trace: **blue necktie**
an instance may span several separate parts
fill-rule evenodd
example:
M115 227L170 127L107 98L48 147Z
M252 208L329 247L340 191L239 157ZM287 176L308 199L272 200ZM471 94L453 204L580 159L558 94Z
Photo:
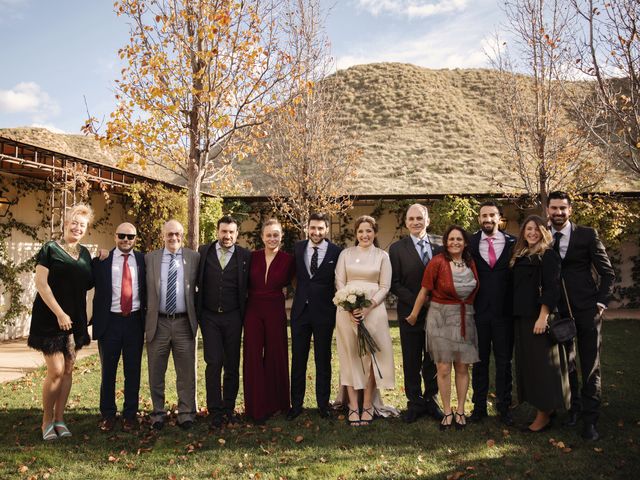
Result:
M166 313L170 315L175 314L177 305L177 283L178 265L176 257L176 254L170 254L171 258L170 260L167 281L166 304Z
M429 259L429 255L428 250L426 247L426 241L424 240L420 240L417 242L420 248L420 254L422 262L425 266L428 263Z

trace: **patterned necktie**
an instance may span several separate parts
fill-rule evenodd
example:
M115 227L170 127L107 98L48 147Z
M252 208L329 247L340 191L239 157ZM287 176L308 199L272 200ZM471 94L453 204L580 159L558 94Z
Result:
M123 316L127 316L131 313L132 307L132 279L128 261L129 253L122 255L123 259L123 263L121 287L121 295L120 302L121 312Z
M425 240L420 240L417 242L420 249L420 256L423 264L425 265L427 264L429 260L428 249L426 248L426 244Z
M220 259L219 257L220 264L223 270L225 268L228 262L229 250L223 247L221 247L220 252Z
M497 262L497 258L493 243L495 239L491 237L487 237L486 239L488 243L488 249L489 265L492 270Z
M315 246L313 247L312 247L314 251L311 258L310 265L310 272L312 276L316 274L318 270L318 253L319 247Z
M166 304L166 314L175 314L176 310L177 302L177 283L178 265L176 257L176 254L170 254L171 258L170 260L167 281Z
M559 256L560 254L560 242L563 235L563 233L561 232L555 232L554 235L554 240L553 249Z

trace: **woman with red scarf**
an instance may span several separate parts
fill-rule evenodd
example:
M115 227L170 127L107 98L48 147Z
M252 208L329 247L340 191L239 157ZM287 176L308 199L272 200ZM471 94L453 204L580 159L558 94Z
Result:
M443 237L444 252L434 256L425 269L421 289L417 297L412 311L406 320L411 324L415 324L418 314L430 294L430 301L426 323L427 350L437 367L437 381L445 415L440 425L440 430L446 430L454 424L457 430L466 427L466 419L464 407L469 385L469 365L478 361L477 336L473 313L473 303L478 287L478 275L468 247L469 243L468 233L461 227L455 225L448 228ZM452 412L451 401L451 375L452 363L455 369L455 380L458 403L456 410Z

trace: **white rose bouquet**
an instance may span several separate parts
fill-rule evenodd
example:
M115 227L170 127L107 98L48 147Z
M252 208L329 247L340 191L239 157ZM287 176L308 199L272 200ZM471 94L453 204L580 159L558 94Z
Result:
M367 308L372 305L372 301L367 296L365 292L361 289L353 287L346 287L337 291L333 299L333 303L346 311L351 312L357 309ZM380 349L375 340L371 335L364 324L365 318L356 317L359 321L357 324L357 335L360 358L370 353L378 371L380 378L382 377L375 355Z

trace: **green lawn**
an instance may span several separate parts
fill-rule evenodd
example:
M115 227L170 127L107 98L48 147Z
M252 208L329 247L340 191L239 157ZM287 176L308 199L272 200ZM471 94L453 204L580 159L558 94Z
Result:
M107 478L191 479L210 478L454 478L512 479L521 478L547 479L566 478L586 479L636 478L640 469L640 412L638 406L640 383L632 370L639 353L640 321L611 321L606 323L603 356L603 380L604 402L599 428L604 438L595 444L581 441L577 430L556 427L540 435L522 434L517 428L505 429L493 418L463 431L440 432L435 421L423 419L408 426L399 419L379 420L369 427L351 428L338 419L322 421L313 408L291 423L280 417L274 418L264 427L241 426L232 430L210 433L206 419L201 418L194 429L186 433L171 424L158 434L150 433L147 424L136 434L103 434L98 429L99 363L97 357L89 357L77 365L67 418L74 437L47 444L40 439L40 392L43 369L20 380L0 386L0 478L76 479ZM385 395L386 402L404 408L399 337L396 325L392 330L396 355L397 388ZM528 406L520 406L513 411L517 421L523 425L533 412ZM204 362L199 358L199 403L204 406ZM306 406L314 407L313 371L311 367ZM148 386L145 379L142 386L143 408L149 412ZM175 402L172 372L168 376L168 402Z

